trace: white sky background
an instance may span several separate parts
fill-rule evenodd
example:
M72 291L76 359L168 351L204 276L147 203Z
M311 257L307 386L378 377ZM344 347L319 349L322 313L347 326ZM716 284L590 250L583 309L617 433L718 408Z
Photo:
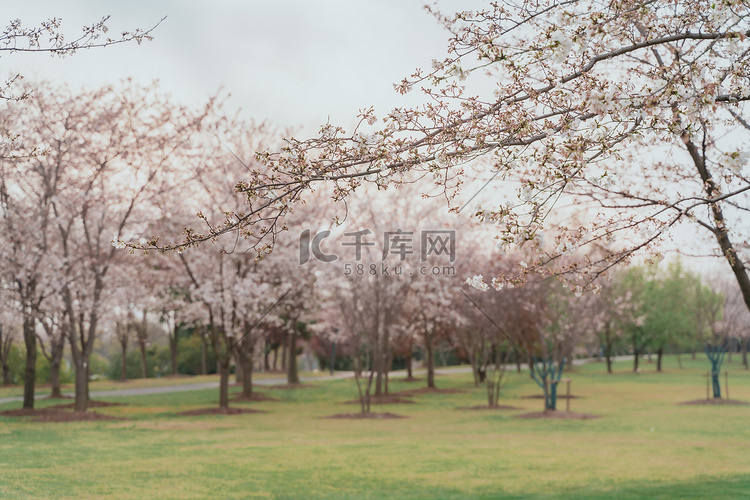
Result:
M62 30L70 40L80 33L80 28L111 14L108 26L113 39L123 30L146 29L168 16L153 33L155 39L139 46L134 43L84 51L62 59L46 55L16 54L3 55L3 77L17 71L29 78L48 78L76 85L100 86L128 77L147 83L159 79L163 88L185 103L202 103L221 87L231 94L230 104L241 109L245 117L269 121L279 126L303 128L299 134L312 133L330 117L332 122L348 128L354 124L357 110L374 105L382 118L391 108L420 102L419 92L405 97L397 95L392 86L418 68L429 68L432 59L444 56L448 33L423 9L421 0L227 0L223 1L167 0L106 1L84 0L65 2L45 0L3 2L2 16L6 22L19 17L27 27L53 17L62 18ZM447 13L466 7L467 2L453 0L440 2Z
M201 104L221 88L230 95L229 107L240 108L242 116L297 130L295 135L303 137L316 133L319 126L328 120L351 131L359 109L374 106L379 119L394 107L418 105L424 99L418 90L402 97L392 87L417 68L430 69L432 59L443 59L449 34L423 8L423 0L247 0L199 1L195 0L73 1L19 1L2 1L2 22L19 18L27 28L55 16L62 19L62 31L70 41L79 35L81 26L94 23L109 14L109 35L116 39L122 30L148 29L166 15L166 20L153 32L154 40L139 45L131 43L84 51L63 59L43 54L3 54L1 78L20 73L28 79L48 79L76 86L97 87L131 77L144 84L159 79L162 88L184 104ZM439 4L445 14L475 6L479 0L441 0ZM486 203L500 187L495 182L466 209L472 212L479 203ZM467 201L474 192L467 185L460 198ZM699 268L709 262L699 259Z

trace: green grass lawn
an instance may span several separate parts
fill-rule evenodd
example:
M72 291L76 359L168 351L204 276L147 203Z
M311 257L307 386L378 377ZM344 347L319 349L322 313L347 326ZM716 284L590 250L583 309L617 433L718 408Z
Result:
M320 418L335 413L358 411L356 406L341 403L357 396L353 380L318 381L315 388L288 390L259 389L281 401L235 404L268 411L262 414L192 417L177 416L176 412L217 404L217 390L211 390L111 399L128 405L95 410L129 420L67 423L39 423L20 418L0 417L0 498L82 498L105 497L142 498L529 498L746 498L750 489L750 406L680 406L678 402L705 397L705 373L708 363L700 357L694 362L683 356L684 369L680 370L674 357L666 360L664 373L654 373L654 364L643 363L643 374L631 374L629 361L615 364L616 374L607 375L601 362L576 368L572 373L573 410L602 416L592 420L562 420L514 419L515 414L541 409L542 401L520 397L540 392L526 374L509 373L501 403L522 407L519 411L469 411L456 408L485 403L483 388L473 389L470 373L438 377L438 387L466 389L466 393L415 395L416 404L386 405L374 408L410 417L397 420L349 420ZM731 398L750 402L750 375L736 362L728 366ZM392 392L423 384L391 381ZM0 409L18 408L16 403L1 405Z

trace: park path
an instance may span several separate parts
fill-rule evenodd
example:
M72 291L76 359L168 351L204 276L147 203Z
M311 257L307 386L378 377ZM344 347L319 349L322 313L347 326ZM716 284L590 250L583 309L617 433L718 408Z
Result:
M209 382L164 386L109 390L91 391L91 399L102 397L116 397L150 395L219 388L219 381ZM346 371L344 372L337 372L333 375L329 375L313 377L300 377L301 382L310 382L334 380L353 378L353 372ZM455 373L471 373L471 366L466 365L451 367L442 367L434 371L436 375ZM258 379L253 381L253 386L262 386L286 384L286 377ZM21 396L0 398L0 404L24 400ZM391 378L406 377L406 371L398 371L390 374ZM592 362L596 360L587 358L574 360L575 365ZM621 360L632 359L632 356L617 356L615 360ZM37 394L36 399L45 399L48 394ZM508 365L505 369L515 369L515 365ZM73 393L65 393L66 396L73 396ZM524 365L523 369L528 369Z

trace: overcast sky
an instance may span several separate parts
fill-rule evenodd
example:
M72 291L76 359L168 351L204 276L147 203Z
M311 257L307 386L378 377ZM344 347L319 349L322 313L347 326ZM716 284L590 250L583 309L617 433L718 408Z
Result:
M85 51L62 59L44 54L3 54L1 77L22 73L27 79L41 78L94 87L131 77L145 83L160 79L162 88L182 102L199 104L222 88L231 95L229 105L242 110L243 116L297 129L299 137L312 134L330 117L331 121L351 130L358 110L374 105L380 118L395 106L414 105L422 101L419 91L400 97L392 86L418 68L430 68L432 59L444 57L448 34L423 7L423 0L222 0L218 1L176 0L136 0L122 1L78 0L62 2L58 0L2 2L5 22L18 18L28 27L55 16L62 19L62 30L70 40L79 35L81 27L109 15L110 36L116 37L122 30L147 29L166 18L153 32L154 40L140 45L133 43ZM440 0L441 11L448 13L469 8L479 0ZM472 202L472 208L499 188L495 183ZM468 202L471 189L461 197Z
M221 87L231 94L231 105L242 109L245 116L286 126L304 127L305 131L313 131L330 116L332 121L347 127L353 124L358 109L375 105L381 117L394 106L417 102L418 93L402 98L393 89L392 84L411 74L417 67L428 68L432 59L445 55L447 32L423 9L421 0L245 0L219 1L171 0L156 2L151 0L119 1L81 0L65 2L47 0L3 2L3 18L7 21L18 18L26 25L36 25L45 19L57 17L62 19L62 30L70 40L80 33L80 27L110 15L110 35L139 27L145 29L166 18L153 33L155 39L140 46L134 43L86 51L61 59L46 55L12 54L3 56L3 73L20 72L28 78L45 78L96 86L131 76L146 83L159 78L163 87L183 102L202 102ZM446 12L465 7L466 3L453 0L439 2Z

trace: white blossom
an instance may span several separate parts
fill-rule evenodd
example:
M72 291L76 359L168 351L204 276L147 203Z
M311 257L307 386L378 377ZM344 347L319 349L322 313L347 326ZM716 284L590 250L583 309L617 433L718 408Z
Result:
M747 163L750 158L750 153L746 152L738 152L727 153L723 153L723 157L721 163L736 175L740 175L744 167Z
M485 291L489 290L489 286L483 281L483 275L476 275L465 280L466 284L476 289L481 291Z

